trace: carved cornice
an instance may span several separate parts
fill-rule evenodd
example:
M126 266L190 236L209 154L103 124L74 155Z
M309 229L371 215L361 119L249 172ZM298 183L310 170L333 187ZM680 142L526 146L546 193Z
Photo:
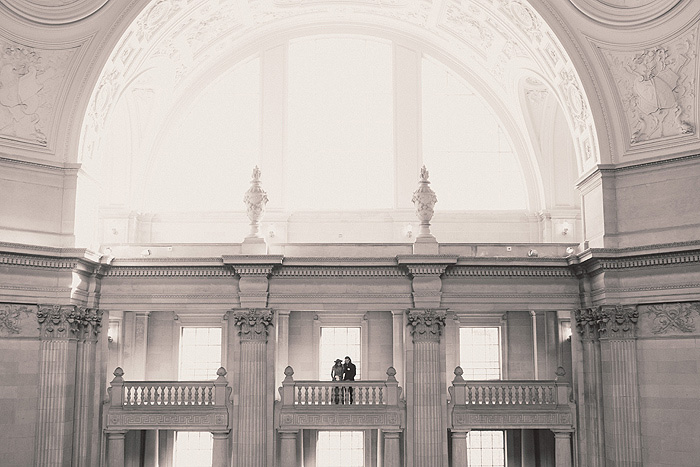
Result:
M272 275L282 277L406 277L407 273L395 267L364 267L352 266L348 267L342 266L286 266L273 272Z
M675 266L700 262L700 242L694 241L620 249L590 249L583 252L576 257L570 257L570 263L574 268L580 267L589 273L600 272L607 270L615 270L664 267Z
M78 264L78 258L63 258L43 256L24 255L5 253L0 253L0 264L5 265L51 269L74 269Z
M235 275L235 272L223 267L199 267L195 266L189 267L185 266L179 267L165 267L159 266L151 267L147 266L137 267L129 267L113 266L106 271L105 276L110 277L230 277Z
M491 276L504 277L512 276L519 277L566 277L570 278L575 277L574 271L567 267L557 267L517 266L454 266L445 272L445 276L452 277L487 277Z
M636 337L636 327L639 316L636 306L631 306L616 305L612 306L601 306L594 309L594 315L596 319L598 327L598 332L600 339L623 339Z
M269 276L272 272L274 265L238 265L233 267L235 274L242 276Z
M60 339L96 339L101 327L101 321L103 312L100 310L72 305L40 305L36 314L40 332L40 336L43 340Z
M408 324L410 327L410 331L413 337L413 342L426 341L435 342L439 342L442 330L445 325L446 314L446 310L432 309L415 309L407 311Z
M243 341L261 340L267 342L268 334L268 327L272 325L273 313L271 309L235 309L231 311L236 325L239 329L239 335Z

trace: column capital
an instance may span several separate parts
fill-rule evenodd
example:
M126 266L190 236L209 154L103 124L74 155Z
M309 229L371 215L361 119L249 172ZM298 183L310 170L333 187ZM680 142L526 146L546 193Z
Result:
M260 340L267 341L268 333L268 328L272 325L273 313L272 309L264 309L251 308L249 309L232 309L231 313L235 321L235 325L239 328L239 336L241 336L241 340Z
M91 308L80 307L75 305L39 305L37 312L37 321L39 325L41 339L46 340L57 339L61 340L78 339L96 340L101 328L102 310Z
M410 330L413 337L413 342L424 341L430 341L439 342L442 330L445 325L446 313L446 309L409 309L407 312L408 323L411 328Z
M598 332L601 339L628 339L636 337L636 325L638 321L639 314L637 310L637 306L613 305L605 305L596 308L594 312L598 326Z
M578 331L583 339L595 340L598 336L598 328L596 315L594 308L584 308L575 310L575 318Z

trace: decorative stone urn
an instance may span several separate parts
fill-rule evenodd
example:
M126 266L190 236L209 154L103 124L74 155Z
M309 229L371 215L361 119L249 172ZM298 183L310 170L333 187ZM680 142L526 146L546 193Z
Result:
M413 192L412 201L416 209L416 214L420 222L420 230L415 242L435 241L435 237L430 232L430 221L434 214L434 207L437 202L437 197L435 193L429 186L430 182L428 179L429 173L424 165L420 172L420 179L418 188Z
M251 222L250 224L251 228L250 233L246 238L261 238L259 234L260 224L268 200L267 193L263 190L262 185L260 180L261 176L261 170L255 165L252 176L251 186L246 192L243 200L246 206L247 211L247 215Z

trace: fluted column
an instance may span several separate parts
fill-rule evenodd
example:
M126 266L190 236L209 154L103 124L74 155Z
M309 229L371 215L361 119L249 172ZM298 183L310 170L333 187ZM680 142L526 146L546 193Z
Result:
M272 322L272 311L267 309L249 309L245 310L234 310L233 315L235 323L239 330L241 349L239 407L237 438L237 467L265 467L267 455L267 396L266 387L268 370L267 363L267 350L268 328Z
M383 460L383 467L401 467L400 437L400 431L384 431Z
M598 339L598 328L594 309L586 308L574 311L582 347L583 381L583 396L579 403L583 420L581 425L583 433L579 434L581 447L581 461L591 467L605 467L605 446L602 389L600 343Z
M636 339L636 324L639 316L635 306L602 306L594 310L596 315L601 348L602 374L603 380L606 459L616 467L642 466L640 415Z
M298 465L297 441L298 431L279 431L278 434L280 438L280 467L297 467Z
M96 357L96 347L101 326L102 314L101 310L85 308L79 309L80 317L80 327L78 332L77 353L76 362L74 428L72 465L77 467L82 466L92 466L92 449L98 449L98 446L93 446L93 433L99 429L99 418L98 409L95 405L96 380L94 376L97 370Z
M571 432L566 432L554 431L555 443L555 467L572 467Z
M469 463L468 458L467 436L470 431L451 431L452 457L451 467L468 467Z
M51 306L40 306L37 312L37 318L40 330L38 415L36 427L35 456L37 466L69 466L73 445L73 417L75 392L76 348L77 337L80 327L80 313L76 306L49 305Z
M444 427L442 421L442 397L440 379L440 338L445 322L445 310L414 309L409 311L407 315L413 342L413 458L415 467L433 467L443 465L443 453Z

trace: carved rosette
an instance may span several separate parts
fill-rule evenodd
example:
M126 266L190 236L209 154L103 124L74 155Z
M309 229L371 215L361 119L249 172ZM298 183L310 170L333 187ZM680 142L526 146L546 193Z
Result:
M97 309L86 308L73 305L51 305L45 306L43 305L38 307L37 316L40 332L41 339L96 339L101 327L102 311Z
M261 172L259 168L255 166L253 173L250 187L245 194L243 200L246 206L247 215L251 222L250 224L251 230L247 238L259 238L259 223L262 218L268 199L266 192L263 190L260 178L261 178Z
M638 321L639 314L636 306L628 306L616 305L614 306L601 306L594 310L594 315L596 319L598 327L598 332L601 339L630 338L636 337L636 325Z
M234 310L233 317L235 321L235 325L239 328L239 334L242 340L258 340L267 341L268 333L268 327L272 325L273 312L268 309L250 309L248 310Z
M433 237L430 233L430 221L434 214L434 207L437 202L437 197L434 191L430 188L429 173L424 165L420 173L419 187L413 192L412 201L416 209L416 214L420 222L420 232L418 237Z
M595 339L597 336L597 328L598 328L596 316L593 308L575 309L575 317L578 331L583 339Z
M439 342L442 330L445 325L446 314L446 310L439 310L427 309L425 310L408 310L407 315L411 333L413 337L413 342L428 341Z

